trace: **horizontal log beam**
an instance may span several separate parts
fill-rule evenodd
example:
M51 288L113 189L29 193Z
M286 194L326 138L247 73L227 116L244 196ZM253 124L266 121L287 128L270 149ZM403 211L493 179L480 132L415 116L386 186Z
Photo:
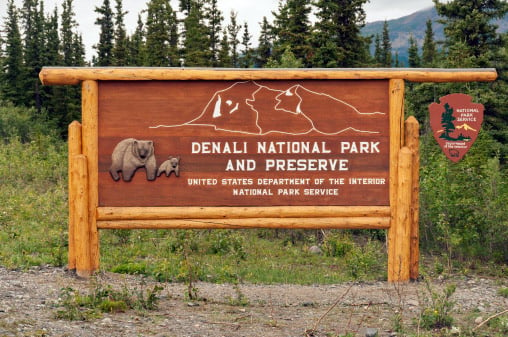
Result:
M105 221L120 220L154 220L201 219L229 219L264 218L315 218L320 217L327 218L350 217L390 217L390 206L276 206L273 207L101 207L97 208L97 219Z
M400 79L417 82L459 82L482 81L494 81L497 77L496 69L443 69L433 68L429 69L421 68L381 68L367 69L361 68L339 69L334 68L328 69L238 69L210 68L147 68L125 67L118 68L112 67L44 67L39 74L41 82L45 85L75 85L85 80L299 80L310 79L337 80Z
M100 229L224 229L257 228L303 229L386 229L390 227L390 217L342 217L340 218L260 218L238 219L192 219L170 220L126 220L98 221L96 226Z

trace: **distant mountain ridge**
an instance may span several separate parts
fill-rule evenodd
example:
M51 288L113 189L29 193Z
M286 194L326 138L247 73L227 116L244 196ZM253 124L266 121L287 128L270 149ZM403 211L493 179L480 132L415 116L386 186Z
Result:
M425 33L427 20L432 19L433 25L434 37L435 41L444 41L444 34L443 25L437 22L440 18L436 11L435 7L431 7L400 18L391 20L387 20L392 48L393 54L398 53L400 61L407 67L408 59L409 38L412 33L417 42L421 52ZM377 22L367 23L360 33L365 36L380 34L378 35L382 36L384 21L375 21ZM508 31L508 15L494 23L499 26L498 31L503 33Z

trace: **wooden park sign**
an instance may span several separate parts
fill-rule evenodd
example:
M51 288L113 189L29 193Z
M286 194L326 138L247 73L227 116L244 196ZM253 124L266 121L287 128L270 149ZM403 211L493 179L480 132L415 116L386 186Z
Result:
M69 127L69 268L86 277L99 268L99 229L240 228L349 228L388 229L388 281L403 281L418 277L418 123L411 117L404 121L404 81L493 81L496 77L495 70L351 69L258 70L170 68L44 68L40 75L43 84L82 84L82 125L76 121Z

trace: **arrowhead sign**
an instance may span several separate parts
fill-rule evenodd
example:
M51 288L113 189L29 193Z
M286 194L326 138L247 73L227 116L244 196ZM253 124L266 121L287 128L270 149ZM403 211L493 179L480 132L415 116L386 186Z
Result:
M472 102L472 97L465 94L451 94L440 98L440 103L433 103L429 106L430 116L430 122L434 137L447 157L454 162L459 162L469 150L477 137L483 120L484 108L482 104Z

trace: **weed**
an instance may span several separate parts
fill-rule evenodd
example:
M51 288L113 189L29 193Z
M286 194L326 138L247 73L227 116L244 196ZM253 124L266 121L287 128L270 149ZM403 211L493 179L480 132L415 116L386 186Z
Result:
M420 318L420 323L423 328L428 329L438 329L452 327L453 319L451 313L454 303L451 299L451 297L454 293L456 289L456 285L452 284L446 286L442 293L438 293L432 289L429 282L426 282L426 287L431 299L428 304L421 313Z
M105 286L93 280L94 286L92 290L89 294L81 294L80 292L69 287L61 289L60 298L57 305L62 309L57 310L55 317L60 319L73 320L92 320L101 317L102 313L110 313L123 312L129 309L133 309L138 311L149 310L154 310L157 308L158 296L162 289L162 287L156 285L152 289L142 290L137 289L131 290L125 286L120 290L116 290L108 285Z
M230 297L228 301L230 305L235 306L242 306L244 307L249 305L250 303L249 299L243 293L240 288L239 284L234 284L233 287L235 291L235 297Z
M498 290L498 294L503 297L508 298L508 287L503 287Z

